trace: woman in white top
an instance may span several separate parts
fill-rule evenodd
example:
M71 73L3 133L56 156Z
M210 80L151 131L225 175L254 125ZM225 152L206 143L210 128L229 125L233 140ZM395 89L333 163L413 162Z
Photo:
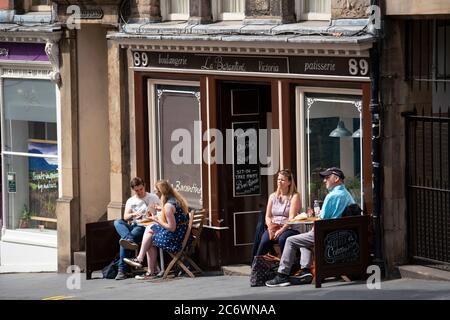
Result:
M277 184L277 191L271 194L268 201L265 220L267 229L262 236L256 255L263 255L268 253L272 248L274 243L278 243L282 253L287 237L300 233L297 230L291 229L289 225L285 224L289 219L293 219L300 210L301 206L301 202L299 194L297 191L292 172L285 168L278 173Z

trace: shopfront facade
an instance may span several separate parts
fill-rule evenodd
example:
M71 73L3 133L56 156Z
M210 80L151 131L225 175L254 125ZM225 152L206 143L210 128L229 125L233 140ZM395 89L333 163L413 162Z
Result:
M315 199L323 200L324 194L317 172L325 167L341 166L349 178L353 195L370 214L371 205L370 137L370 115L369 111L370 79L370 50L374 39L370 33L354 34L366 24L369 1L357 1L350 18L352 26L329 26L330 18L339 20L339 13L331 13L331 9L338 1L320 1L321 6L314 6L312 1L193 1L103 1L87 4L82 8L81 29L66 29L61 44L61 102L65 107L61 120L62 132L61 160L63 185L56 211L61 222L58 231L58 270L64 273L69 265L76 263L76 252L84 250L85 223L122 218L125 201L130 197L129 180L135 176L144 177L149 191L157 179L166 178L188 199L190 207L207 209L208 215L199 253L200 264L207 269L215 269L227 264L249 262L258 217L275 185L274 175L281 168L293 168L302 197L302 208L310 207ZM57 1L59 22L68 23L68 2ZM299 22L308 18L320 20L314 32L327 33L326 37L307 36L311 31L310 25Z
M213 269L227 264L249 263L259 213L265 210L268 197L276 188L275 173L282 168L293 169L302 200L302 211L311 206L314 200L323 200L326 193L318 172L328 167L337 166L343 168L353 196L367 211L371 212L370 136L365 136L364 132L369 133L371 124L369 109L370 81L370 56L371 40L342 44L328 43L275 44L239 42L163 41L135 39L117 33L109 35L110 51L122 59L115 70L122 83L128 83L130 109L130 137L132 173L143 177L152 184L158 179L168 179L189 201L190 206L207 208L208 214L200 255L201 265ZM110 125L123 123L124 119L110 117ZM120 215L111 209L108 216ZM116 84L110 82L110 86L120 86L120 82Z
M0 44L1 130L2 205L0 253L1 252L0 268L1 272L36 271L55 271L57 264L57 226L56 203L61 191L60 150L61 150L60 117L61 108L59 98L58 76L55 72L54 60L57 49L60 33L37 33L32 36L21 34L2 34Z

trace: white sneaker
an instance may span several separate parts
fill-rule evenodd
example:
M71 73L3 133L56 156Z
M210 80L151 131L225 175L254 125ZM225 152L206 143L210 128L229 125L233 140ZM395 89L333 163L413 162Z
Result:
M146 274L136 275L135 278L137 280L149 280L153 279L157 277L157 273L150 274L149 272L144 273Z

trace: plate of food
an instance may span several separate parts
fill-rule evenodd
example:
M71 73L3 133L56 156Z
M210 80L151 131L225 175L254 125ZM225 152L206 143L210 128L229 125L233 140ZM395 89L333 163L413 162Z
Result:
M287 223L288 224L296 224L308 222L312 221L305 212L302 212L294 217L293 219L289 219Z
M150 224L155 223L154 221L149 219L145 217L139 220L137 220L137 224L142 226L146 226Z

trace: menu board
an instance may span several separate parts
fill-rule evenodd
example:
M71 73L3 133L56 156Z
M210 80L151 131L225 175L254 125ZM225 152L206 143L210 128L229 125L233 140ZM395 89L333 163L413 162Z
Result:
M233 165L233 183L234 197L260 195L261 191L261 187L260 164L258 160L258 138L259 122L241 122L232 124L233 132L233 154L234 158Z

